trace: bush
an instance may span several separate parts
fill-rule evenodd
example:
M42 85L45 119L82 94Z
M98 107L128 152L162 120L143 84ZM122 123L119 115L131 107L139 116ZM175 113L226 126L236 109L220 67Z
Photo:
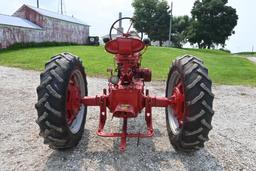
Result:
M238 52L240 53L234 53L237 55L252 56L255 56L256 54L256 52Z
M218 50L223 51L229 53L231 53L231 51L227 49L221 48Z

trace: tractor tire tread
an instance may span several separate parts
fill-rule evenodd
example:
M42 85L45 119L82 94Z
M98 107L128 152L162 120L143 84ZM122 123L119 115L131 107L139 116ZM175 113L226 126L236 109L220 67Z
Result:
M47 100L49 96L49 94L47 93L45 93L42 98L40 98L36 104L35 105L35 106L37 109L41 107Z
M206 80L207 78L207 81L211 82L210 78L209 77L203 70L199 68L197 71L197 73L204 77Z
M59 127L56 126L52 124L48 121L45 121L45 126L46 124L49 128L61 133L65 132L64 131L63 128Z
M199 135L198 138L202 141L209 141L209 138L208 137L204 137L203 134Z
M46 109L50 112L56 116L60 118L62 115L63 114L59 111L53 108L49 103L50 102L46 102L44 106L45 108Z
M208 95L214 98L214 95L208 87L203 83L201 83L200 86L204 91L208 93Z
M51 85L47 85L46 88L51 96L55 97L57 99L62 99L62 97Z
M48 114L47 112L44 112L43 115L40 116L36 121L37 124L39 124L44 120L47 118Z
M200 144L200 141L190 142L186 142L182 141L181 144L184 146L194 146Z
M204 143L209 140L208 136L209 132L212 128L211 121L214 114L212 107L214 96L211 90L212 82L208 75L208 69L204 66L203 61L196 57L188 55L178 58L172 62L172 66L170 67L170 71L168 76L167 85L170 78L174 72L178 72L183 80L184 85L185 97L186 102L185 105L190 114L185 114L183 121L183 126L178 134L173 134L169 125L168 127L168 119L166 119L169 138L172 144L176 151L193 152L200 149L204 147ZM168 91L166 89L166 97L168 96L167 93ZM167 114L167 108L166 110L166 116Z
M210 130L212 129L212 127L210 123L209 123L204 119L202 120L201 121L202 126L203 125Z
M52 81L52 77L48 76L50 77L47 77L46 79L41 82L41 83L37 88L37 92L38 92L42 89Z
M202 76L198 75L196 79L194 80L193 81L193 82L186 86L187 90L189 90L195 86L196 86L196 84L200 82L202 78Z
M38 134L44 138L44 144L48 144L50 148L57 149L64 149L71 148L77 145L81 138L83 133L85 121L86 114L87 110L85 110L84 118L80 129L75 135L70 131L66 119L65 104L66 94L66 90L65 86L68 86L69 77L74 69L79 69L84 77L86 92L87 96L87 86L86 75L81 61L78 57L68 53L62 53L51 58L45 65L45 69L40 75L40 85L37 87L38 101L35 105L38 113L38 117L36 121L40 128L40 133Z
M199 113L193 116L187 116L186 119L191 122L194 121L195 121L199 118L203 116L206 112L203 110L202 109Z
M204 97L205 94L202 90L198 95L193 98L195 99L191 99L193 100L187 102L187 105L190 106L195 104Z
M186 136L192 136L202 132L203 130L203 129L201 126L200 128L196 130L191 132L187 131L185 133Z
M214 111L210 105L206 103L208 102L204 101L203 100L202 104L208 111L211 115L214 115Z
M50 72L53 78L54 77L55 78L61 83L64 81L55 70L50 70Z

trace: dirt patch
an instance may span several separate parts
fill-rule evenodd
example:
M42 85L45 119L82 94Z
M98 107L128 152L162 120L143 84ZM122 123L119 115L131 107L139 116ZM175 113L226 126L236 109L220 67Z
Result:
M215 114L212 121L213 129L210 133L210 141L206 143L206 148L193 154L184 154L176 153L170 144L167 135L165 123L165 116L164 109L153 109L153 123L156 134L156 136L150 139L141 139L138 147L137 145L137 139L129 139L127 149L125 153L120 153L118 148L120 140L111 138L102 138L95 135L98 122L98 108L90 107L87 116L87 121L83 138L76 148L62 152L52 150L43 144L43 139L38 136L39 129L35 121L37 117L36 110L33 108L36 101L36 88L39 83L39 72L27 71L12 68L0 67L0 162L0 170L99 170L208 170L255 170L256 164L256 88L245 87L241 86L214 86L213 90L216 97L214 103ZM102 88L107 86L106 80L97 78L89 78L89 95L95 95L102 92ZM146 85L152 95L164 96L165 82L154 82ZM143 130L144 126L144 122L143 113L137 119L129 121L129 129L133 131ZM108 130L117 130L121 128L121 123L118 119L108 120Z

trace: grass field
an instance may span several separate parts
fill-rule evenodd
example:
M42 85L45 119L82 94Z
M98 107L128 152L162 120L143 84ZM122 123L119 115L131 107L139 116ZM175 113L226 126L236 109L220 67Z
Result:
M197 56L203 60L208 68L210 76L216 84L243 85L249 85L256 86L256 64L255 64L240 56L230 54L222 51L212 50L183 49L153 47L149 47L143 58L142 66L152 68L154 80L165 80L166 78L171 61L177 57L186 54ZM4 66L19 67L24 69L43 70L45 64L50 58L50 57L62 52L70 52L82 58L86 71L89 76L107 76L106 68L113 67L113 56L105 52L102 46L97 47L89 46L67 46L63 47L32 48L16 50L6 50L0 51L0 65Z

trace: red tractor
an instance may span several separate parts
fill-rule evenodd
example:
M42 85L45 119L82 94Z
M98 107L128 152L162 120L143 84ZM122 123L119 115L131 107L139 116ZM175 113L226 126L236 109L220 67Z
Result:
M105 40L105 50L113 55L116 62L115 73L111 72L111 76L108 81L108 89L103 89L103 93L94 97L88 96L86 75L80 58L68 53L63 53L53 57L45 66L45 70L40 76L41 83L37 89L38 99L36 106L38 113L37 123L40 127L40 134L44 139L44 143L49 145L50 148L57 149L64 149L71 148L77 145L83 134L87 111L87 106L99 106L100 111L99 116L99 123L97 131L97 135L105 137L121 137L120 150L124 151L126 147L126 138L145 138L154 136L154 131L152 121L152 107L164 107L166 110L166 119L167 129L170 141L175 150L188 152L198 150L204 146L204 142L208 140L208 133L212 129L211 122L213 114L212 105L214 96L211 90L212 83L208 76L208 71L201 60L195 57L187 55L176 59L173 62L168 75L166 85L166 97L160 97L151 96L148 89L144 90L144 82L151 82L151 70L147 68L141 68L142 51L146 49L151 42L147 39L141 40L142 38L130 30L135 21L131 18L124 17L118 20L113 24L110 30L110 38ZM132 133L127 131L128 123L128 119L135 118L143 111L145 112L145 118L147 129L144 133ZM104 128L107 118L107 109L112 113L112 117L123 118L122 132L118 133L110 133L104 132ZM115 27L116 23L123 20L127 20L131 21L128 31L124 33ZM120 37L112 38L112 30L117 30L122 33Z

